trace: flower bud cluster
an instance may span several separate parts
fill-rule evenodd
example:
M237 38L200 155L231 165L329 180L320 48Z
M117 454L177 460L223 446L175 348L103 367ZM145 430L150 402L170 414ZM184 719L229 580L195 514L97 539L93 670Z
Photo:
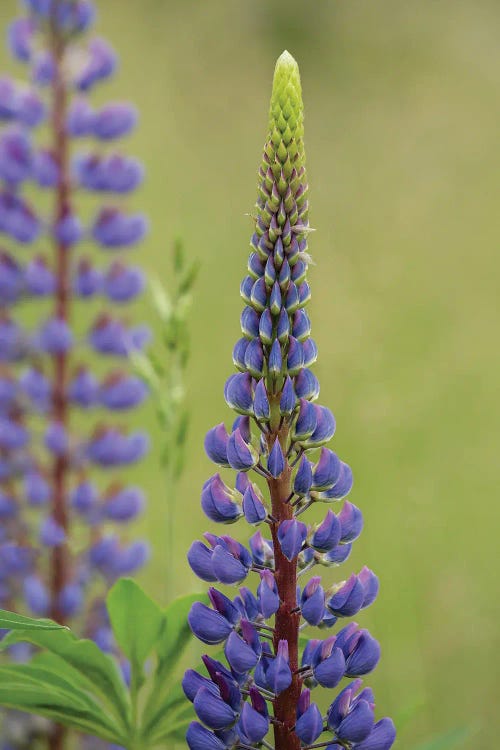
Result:
M133 573L148 559L148 545L129 537L121 528L143 512L143 491L120 480L117 474L142 458L148 449L148 436L140 429L128 430L123 415L143 402L148 393L144 381L127 369L126 357L148 344L149 330L123 317L123 308L143 292L145 281L142 270L125 259L124 253L137 245L148 231L145 216L127 210L123 199L142 184L142 164L118 151L116 141L134 130L137 120L136 108L122 101L93 106L90 96L99 83L113 76L118 59L107 41L87 35L96 14L91 0L24 0L23 15L10 24L7 43L14 58L26 66L28 85L9 78L0 78L0 606L17 609L26 605L32 613L64 621L81 613L88 617L87 632L105 648L112 648L106 614L101 604L93 606L86 600L88 589L97 576L107 587L119 576ZM31 305L33 326L28 330L18 321L17 305ZM98 480L100 471L113 472L109 481ZM82 416L99 412L99 425ZM102 362L95 373L92 366L98 357ZM86 205L76 208L80 194ZM73 414L81 427L75 430Z
M361 677L371 672L378 663L381 648L375 639L355 622L342 623L373 603L380 587L376 575L367 567L333 584L324 584L320 575L306 576L319 566L335 568L345 562L364 525L360 509L346 499L354 483L350 467L327 446L335 431L335 419L328 408L318 404L319 382L310 368L318 353L305 307L309 299L307 239L309 234L307 188L303 142L303 114L298 66L286 52L277 62L272 95L269 134L259 175L256 227L251 242L252 249L241 291L245 305L241 318L242 336L234 348L233 359L238 372L227 380L224 393L227 404L238 414L229 432L222 423L207 432L205 452L221 469L202 486L201 505L209 519L224 526L244 519L255 528L247 547L228 534L207 533L192 545L187 556L191 569L209 584L210 605L195 602L188 617L192 631L205 645L223 645L226 664L205 655L206 676L192 670L185 673L183 687L197 715L186 736L191 750L269 747L267 736L272 728L276 750L327 746L331 750L390 750L396 733L390 718L375 722L372 689L361 687ZM325 716L310 696L314 687L335 688L345 679L350 680L331 702ZM304 511L323 502L329 506L321 524L303 522ZM299 632L308 625L325 632L326 637L309 639L299 650ZM222 592L217 584L239 586L236 596ZM258 579L255 593L247 582L252 575ZM226 478L227 469L236 471L235 479Z

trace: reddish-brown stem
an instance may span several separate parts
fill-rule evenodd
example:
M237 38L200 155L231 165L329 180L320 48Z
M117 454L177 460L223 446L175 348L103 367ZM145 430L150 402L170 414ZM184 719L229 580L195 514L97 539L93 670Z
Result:
M51 131L53 152L58 168L59 176L52 219L54 226L69 213L71 205L68 142L66 130L67 101L68 97L63 66L64 62L65 42L53 21L50 26L50 46L54 61L55 69L52 91ZM50 617L63 624L65 618L59 604L60 593L67 581L69 564L67 543L52 548L50 564L51 590L51 602ZM56 275L55 316L65 321L69 319L69 262L67 245L54 238L54 259ZM51 473L53 491L52 512L54 520L67 532L69 524L67 505L67 485L68 463L66 455L54 456ZM68 421L67 382L68 358L65 353L53 355L52 419L66 428ZM49 741L50 750L63 750L66 732L63 726L55 726Z
M296 559L290 562L283 554L277 537L278 527L281 521L293 518L293 509L287 501L290 495L292 467L287 462L285 469L277 479L268 479L272 508L272 513L277 522L271 524L271 529L274 548L276 582L281 603L275 618L274 648L276 652L280 639L288 642L290 666L293 675L291 685L274 700L274 714L276 721L274 728L275 750L300 750L300 740L292 730L296 722L296 710L302 683L301 676L297 672L299 666L298 649L300 614L297 610L296 594L297 584L297 568ZM285 454L288 437L288 426L269 436L269 446L271 447L277 435Z
M67 92L63 67L65 43L53 22L50 33L51 51L54 59L55 73L52 88L52 114L51 123L54 157L58 166L59 178L56 190L53 220L54 226L70 212L70 189L68 145L66 130ZM68 249L64 243L54 239L54 249L56 277L55 307L54 315L67 322L69 315L69 274ZM67 383L68 357L65 353L53 355L52 419L66 427L68 422ZM66 484L68 464L66 455L54 457L52 469L53 495L53 505L52 510L55 521L66 531L68 530L68 518L66 498ZM51 570L51 617L60 622L65 619L58 604L59 594L67 579L67 545L59 545L52 551Z

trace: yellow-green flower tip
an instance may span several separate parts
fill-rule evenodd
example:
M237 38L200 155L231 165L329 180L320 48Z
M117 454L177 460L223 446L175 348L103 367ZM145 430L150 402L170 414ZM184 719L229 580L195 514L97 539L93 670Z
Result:
M303 104L299 68L297 62L289 52L285 50L276 61L270 107L269 126L269 136L274 142L278 138L283 141L285 146L289 146L290 140L301 141L303 137Z
M269 251L280 235L285 254L292 245L295 251L287 262L291 268L299 258L298 240L301 244L301 250L305 250L307 243L305 235L308 219L307 183L303 135L304 131L304 116L299 68L294 58L285 50L276 62L271 99L268 135L259 172L256 233L252 240L253 246L262 262L267 262ZM279 269L284 261L280 250L272 268Z

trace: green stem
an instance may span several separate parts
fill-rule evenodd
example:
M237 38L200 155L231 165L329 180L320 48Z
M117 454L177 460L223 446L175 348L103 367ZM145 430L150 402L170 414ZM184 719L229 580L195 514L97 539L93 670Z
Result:
M175 506L175 494L177 486L176 466L177 462L176 452L177 448L173 435L173 431L178 421L177 405L174 401L165 412L164 425L166 439L162 461L164 465L166 496L165 518L166 522L166 590L167 599L171 598L173 586L174 544ZM178 347L173 347L168 368L170 375L166 392L175 393L182 384L182 369L179 363L179 354Z
M167 600L171 599L172 593L172 584L174 579L173 572L173 567L174 555L173 551L174 541L174 493L176 483L173 468L173 456L170 454L165 467L166 499L165 517L166 521L166 575L165 575L167 591L166 590ZM170 453L172 450L172 442L170 439L168 449Z

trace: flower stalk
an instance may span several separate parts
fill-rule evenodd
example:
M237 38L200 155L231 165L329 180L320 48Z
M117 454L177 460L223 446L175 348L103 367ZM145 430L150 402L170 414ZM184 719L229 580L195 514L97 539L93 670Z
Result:
M325 589L320 575L309 575L317 565L333 569L345 562L362 528L362 512L347 499L338 513L330 509L320 524L304 524L301 516L315 503L338 504L349 494L353 484L351 468L326 446L335 434L335 419L328 408L318 405L319 383L311 368L317 357L317 347L311 336L311 323L305 309L312 293L307 281L309 228L301 85L297 62L285 51L277 61L271 99L268 136L260 169L256 220L247 272L240 289L245 305L241 317L242 336L232 351L237 372L227 380L224 391L226 403L238 414L229 432L223 422L207 432L205 451L222 472L237 471L228 484L218 472L203 485L201 505L210 520L227 526L243 518L256 530L249 540L249 548L227 534L206 533L203 541L194 541L187 556L194 573L209 584L210 607L195 602L187 619L194 634L206 645L224 644L226 664L205 655L206 676L188 669L182 685L200 721L191 723L186 736L190 750L229 750L270 747L276 750L293 750L327 746L332 750L390 750L395 738L394 724L387 718L374 722L374 697L370 688L361 689L360 677L371 672L379 661L380 645L353 621L325 639L314 637L302 649L299 636L306 627L332 630L340 619L355 615L376 600L379 579L367 568ZM310 693L315 687L336 688L344 678L350 680L331 702L325 719ZM234 599L219 590L214 584L241 587ZM252 572L260 578L255 595L244 583ZM263 494L253 474L264 480L268 492Z
M63 65L65 49L65 41L53 14L49 21L49 40L54 69L52 84L52 129L54 162L57 166L59 178L55 191L54 226L59 225L72 211L69 167L68 140L65 123L67 119L67 92L64 78ZM68 325L70 316L70 304L69 249L61 238L55 240L55 274L56 278L54 316ZM67 430L68 426L68 401L67 392L68 370L68 355L66 351L53 353L53 385L52 400L53 420ZM62 528L67 538L69 530L69 517L67 505L67 488L68 456L63 453L53 457L52 479L53 493L53 519ZM59 604L60 596L68 579L68 560L67 543L65 542L53 548L51 565L52 575L50 617L61 624L65 622L66 617ZM55 742L54 750L61 746L60 742Z
M293 519L293 508L286 502L291 490L291 468L287 461L280 478L268 480L269 490L274 520L271 525L272 542L275 553L275 577L280 604L275 616L274 637L274 649L277 654L280 641L288 642L289 665L292 675L291 685L274 700L274 714L276 721L274 728L276 748L288 747L292 750L298 750L300 743L298 737L294 737L292 730L296 722L296 709L302 688L299 668L299 631L301 615L297 607L297 564L287 559L282 550L278 538L278 529L281 522ZM267 446L271 446L278 435L272 434ZM286 445L288 435L280 436Z
M149 386L127 366L131 353L145 348L150 338L148 327L128 324L120 312L143 292L146 280L141 269L128 263L125 253L139 244L148 229L144 215L127 211L124 200L143 182L142 164L116 150L116 142L134 130L138 112L127 102L111 102L94 109L90 95L97 86L114 74L118 57L106 41L90 34L96 16L92 0L25 0L21 14L9 27L8 42L13 57L27 68L29 85L6 78L0 79L0 411L0 605L67 623L78 618L82 631L106 651L117 655L125 673L128 668L113 639L103 595L118 577L131 574L145 563L150 552L146 543L129 538L124 528L140 514L146 501L140 488L122 482L118 474L141 459L148 449L147 434L129 429L123 417L145 400ZM36 306L35 330L24 330L14 316L18 302ZM16 734L15 750L31 746L30 722L23 717L23 726ZM61 750L66 744L63 730L57 729L47 739L51 750ZM94 427L75 430L76 414L94 414ZM90 301L101 308L96 318L85 307ZM93 374L91 365L98 356L102 375ZM80 199L85 194L90 218L81 210ZM113 473L110 482L102 479L106 472ZM98 197L98 206L92 206L91 196ZM9 714L3 726L16 719Z

